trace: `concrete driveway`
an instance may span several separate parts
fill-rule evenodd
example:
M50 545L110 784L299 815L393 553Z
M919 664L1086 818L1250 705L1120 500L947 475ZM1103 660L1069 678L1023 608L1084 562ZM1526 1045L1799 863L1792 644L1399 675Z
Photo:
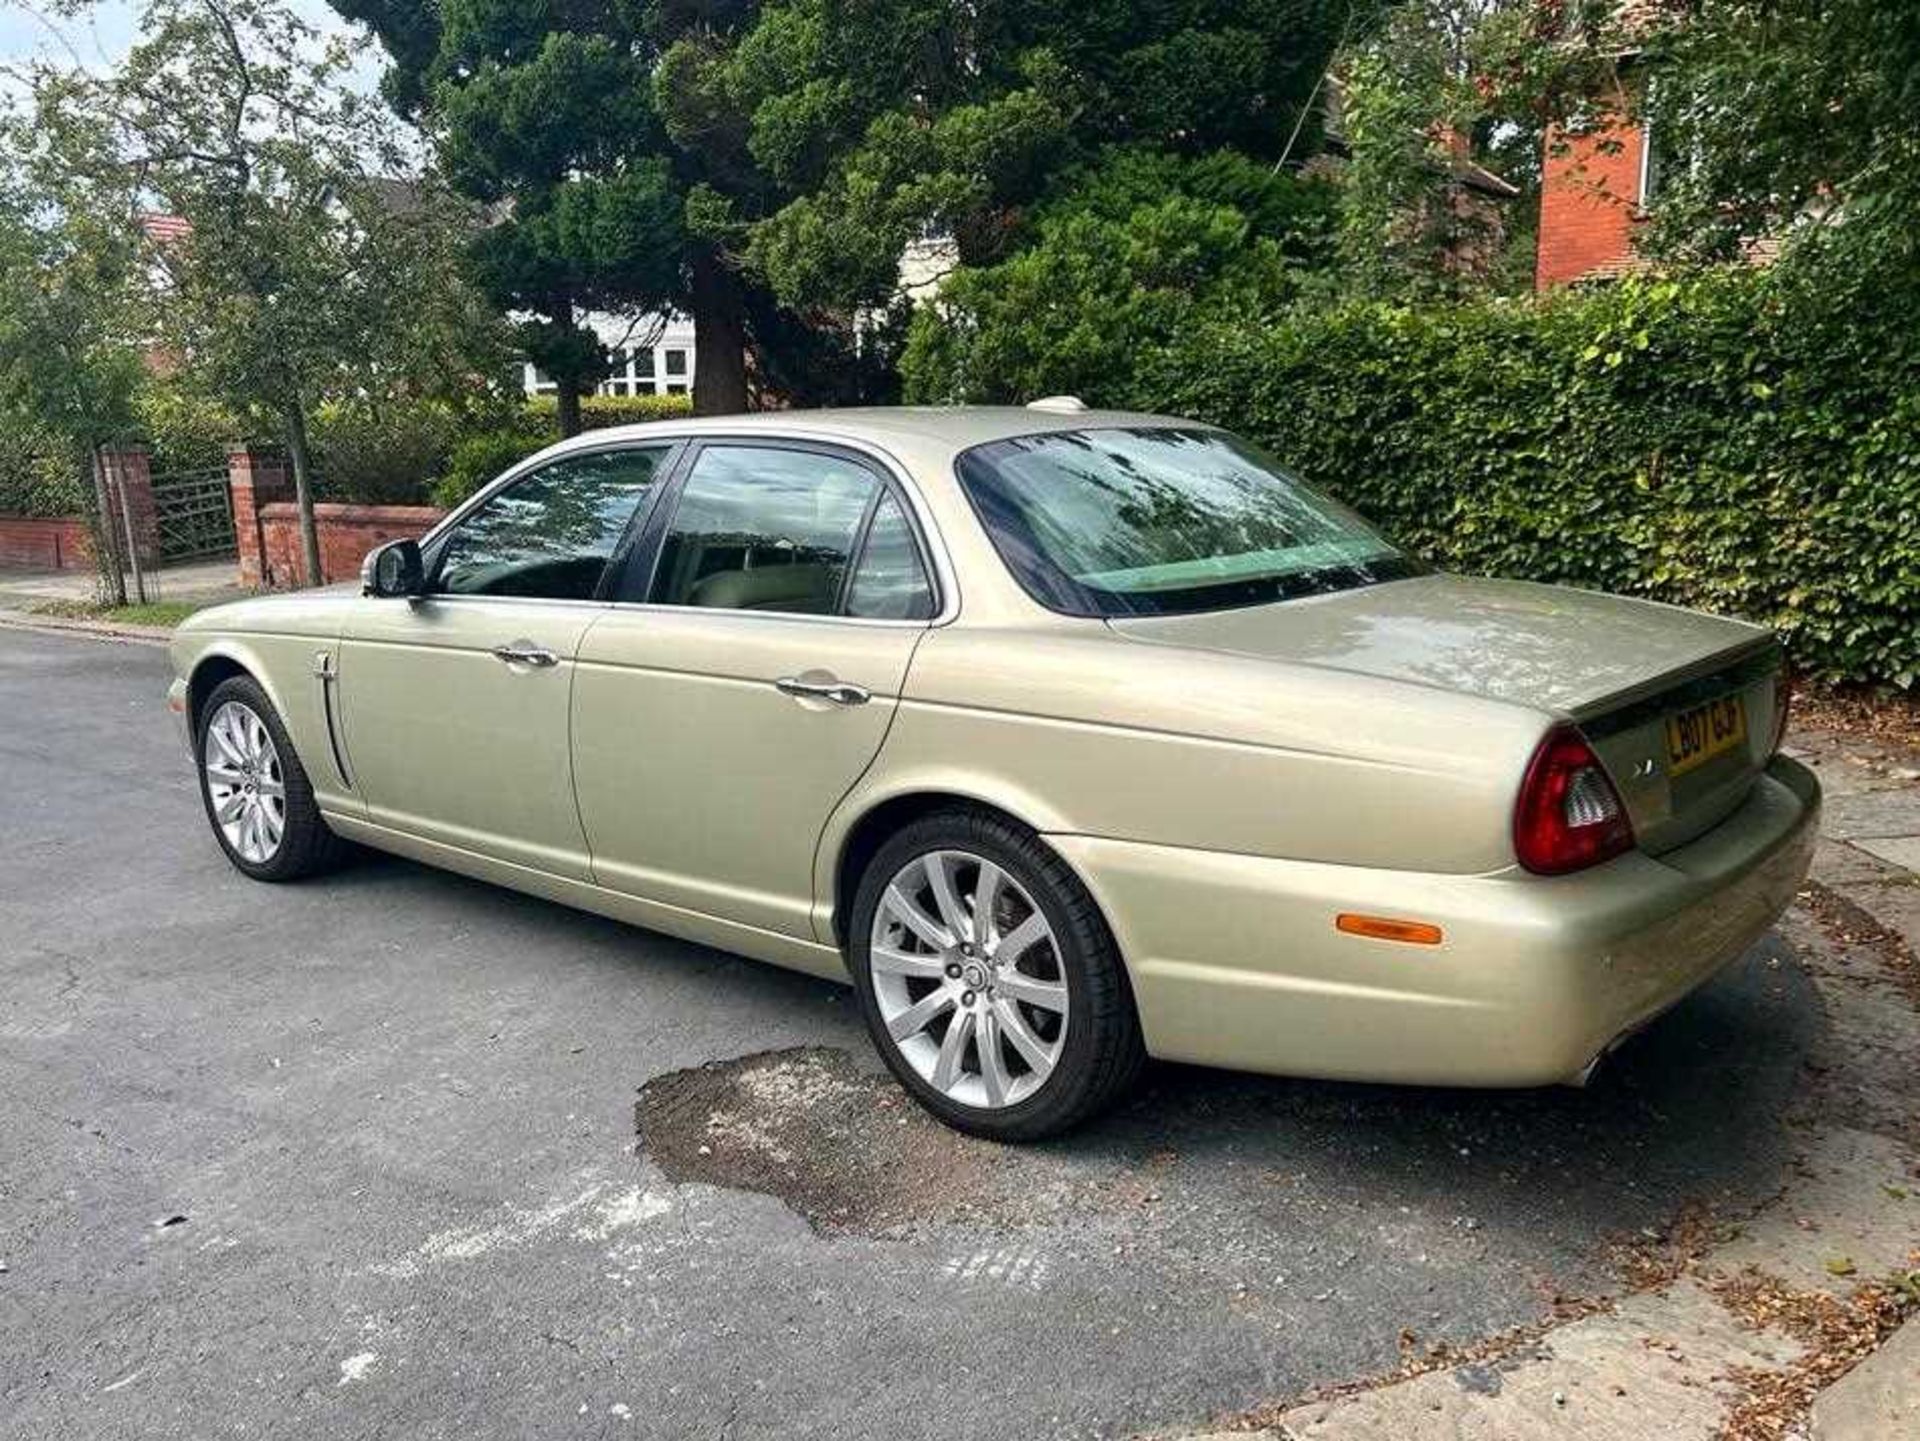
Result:
M1618 1291L1617 1241L1658 1238L1691 1201L1736 1214L1777 1192L1791 1150L1778 1118L1821 1022L1809 980L1772 938L1634 1043L1587 1092L1453 1093L1280 1081L1160 1067L1120 1112L1070 1140L1020 1152L963 1140L925 1121L883 1080L845 991L397 861L372 858L316 884L264 887L232 872L209 838L153 647L0 630L0 1385L0 1434L25 1437L510 1436L997 1438L1112 1435L1182 1424L1392 1365L1408 1330L1424 1345L1545 1319L1557 1301Z

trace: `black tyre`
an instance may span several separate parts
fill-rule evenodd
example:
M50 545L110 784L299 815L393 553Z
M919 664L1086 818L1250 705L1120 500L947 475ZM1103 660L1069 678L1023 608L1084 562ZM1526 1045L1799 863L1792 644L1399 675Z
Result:
M891 1071L922 1105L957 1130L1004 1141L1031 1141L1063 1132L1110 1105L1138 1075L1145 1053L1124 963L1096 904L1068 867L1030 832L986 811L956 810L933 814L908 824L873 856L858 885L849 931L850 968L868 1028Z
M217 685L195 717L195 751L202 798L214 836L233 865L253 879L276 882L304 878L336 867L345 857L348 845L327 828L316 803L308 778L281 720L262 687L250 676L233 676Z

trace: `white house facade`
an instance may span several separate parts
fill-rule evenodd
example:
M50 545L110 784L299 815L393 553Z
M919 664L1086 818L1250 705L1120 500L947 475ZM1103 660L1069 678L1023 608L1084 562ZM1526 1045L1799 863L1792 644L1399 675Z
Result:
M694 330L691 318L672 314L630 318L595 313L582 317L613 355L614 368L594 393L609 396L690 394L695 370ZM552 395L557 388L553 380L530 363L523 363L523 388L528 395Z

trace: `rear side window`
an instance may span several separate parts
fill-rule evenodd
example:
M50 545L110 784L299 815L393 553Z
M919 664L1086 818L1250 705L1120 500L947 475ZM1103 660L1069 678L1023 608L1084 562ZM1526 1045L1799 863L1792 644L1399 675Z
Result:
M710 445L701 450L688 476L664 538L649 599L655 603L710 608L829 615L837 610L852 551L881 484L872 472L852 460L811 451L744 445Z
M1169 614L1267 603L1403 578L1421 568L1342 505L1306 486L1251 446L1222 432L1198 428L1142 427L1050 432L986 443L962 453L955 464L963 489L1006 565L1032 598L1054 610L1087 617Z
M933 592L914 534L897 500L889 493L881 494L848 589L846 615L873 619L926 620L935 613Z

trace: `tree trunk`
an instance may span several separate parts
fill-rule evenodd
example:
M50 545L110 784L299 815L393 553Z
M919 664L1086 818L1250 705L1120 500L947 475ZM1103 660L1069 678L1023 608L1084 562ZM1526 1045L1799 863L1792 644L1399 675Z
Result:
M117 539L114 532L113 513L105 477L104 461L100 447L94 445L89 451L97 516L95 538L100 548L95 560L99 574L108 591L108 597L115 605L124 606L127 601L127 591Z
M580 393L570 377L556 377L556 412L561 437L566 438L578 435L582 428Z
M691 262L692 302L695 337L693 408L695 415L718 415L744 412L748 407L745 360L746 338L742 284L711 246L695 249Z
M324 583L312 493L310 458L305 418L300 404L296 401L283 408L283 421L294 478L298 521L302 545L305 584L312 586Z
M127 556L133 577L135 598L140 605L145 606L149 599L145 582L144 572L119 459L116 455L112 471L112 491L118 501L127 547Z
M556 412L561 438L570 438L579 434L582 428L581 395L578 377L571 362L553 371L556 384ZM570 342L575 320L575 310L570 296L562 295L555 300L554 319L560 327L563 340Z

